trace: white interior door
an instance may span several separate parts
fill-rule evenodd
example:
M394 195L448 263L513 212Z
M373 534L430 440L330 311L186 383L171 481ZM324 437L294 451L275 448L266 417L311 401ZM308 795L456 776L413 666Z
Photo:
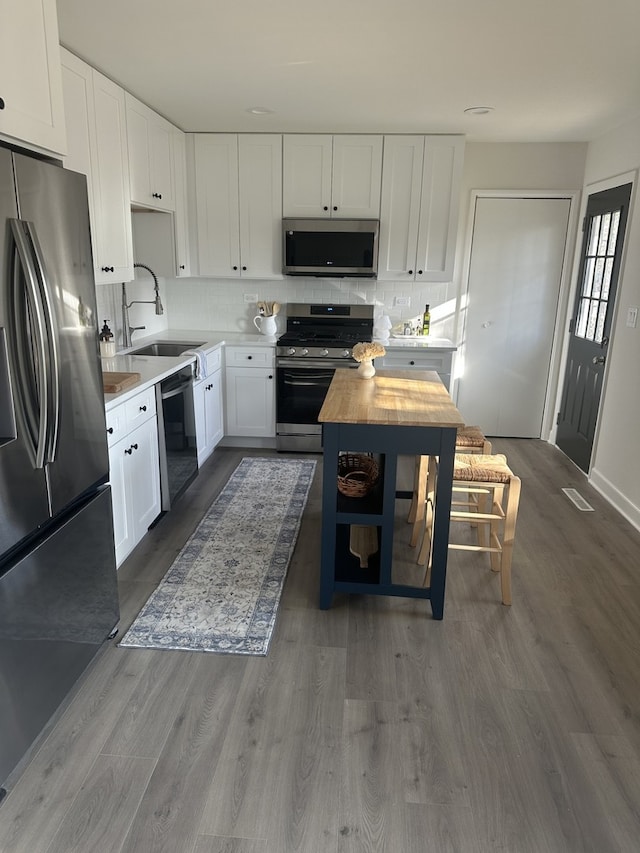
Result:
M459 377L457 405L467 424L478 424L489 436L540 437L547 390L571 204L571 198L513 197L477 197L475 204L461 362L457 371Z

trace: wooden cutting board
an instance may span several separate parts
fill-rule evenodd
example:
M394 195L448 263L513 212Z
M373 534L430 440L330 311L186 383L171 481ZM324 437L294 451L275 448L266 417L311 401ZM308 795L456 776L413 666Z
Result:
M136 384L141 378L141 374L137 372L105 372L103 374L103 389L104 393L118 393Z

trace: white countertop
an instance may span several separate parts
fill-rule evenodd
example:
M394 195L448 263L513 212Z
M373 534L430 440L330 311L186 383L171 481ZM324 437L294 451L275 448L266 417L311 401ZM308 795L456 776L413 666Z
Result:
M415 349L441 351L456 351L457 347L451 340L443 338L438 338L427 336L400 336L398 337L391 337L387 340L376 339L384 346L386 350L396 350Z
M122 350L113 357L102 359L102 371L107 372L139 372L142 378L134 385L118 393L104 394L105 410L109 410L149 387L156 384L177 371L195 362L197 357L188 355L172 356L144 356L131 354L131 351L153 342L189 341L206 353L221 348L224 344L235 345L266 346L274 347L278 336L268 336L235 332L223 332L212 330L183 330L169 329L152 335L141 337L136 336L131 348Z

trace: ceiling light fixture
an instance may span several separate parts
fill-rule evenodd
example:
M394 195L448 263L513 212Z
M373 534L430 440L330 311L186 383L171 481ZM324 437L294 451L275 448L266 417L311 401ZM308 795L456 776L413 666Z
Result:
M493 111L495 108L488 106L474 106L465 109L463 113L476 116L481 115L485 115Z
M253 107L251 108L247 108L246 112L252 115L257 116L262 116L272 114L275 112L269 108L263 107Z

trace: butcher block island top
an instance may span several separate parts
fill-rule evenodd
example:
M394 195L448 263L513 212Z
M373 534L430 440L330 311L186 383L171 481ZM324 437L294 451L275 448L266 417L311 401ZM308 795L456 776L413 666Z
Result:
M389 426L462 427L464 422L437 373L433 371L424 371L380 369L371 379L361 379L356 369L336 369L318 419L322 423L363 424Z

